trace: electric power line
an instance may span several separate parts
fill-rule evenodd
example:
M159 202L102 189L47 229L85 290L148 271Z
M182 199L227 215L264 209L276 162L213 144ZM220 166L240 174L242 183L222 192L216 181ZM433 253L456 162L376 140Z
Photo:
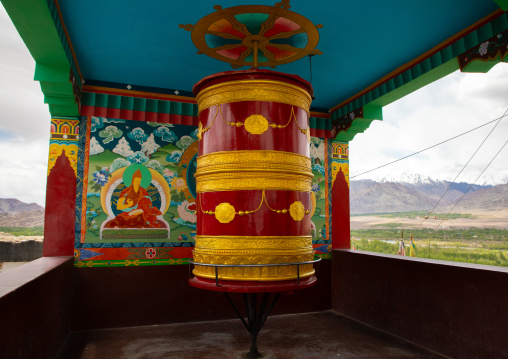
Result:
M506 145L508 142L508 140L507 140L483 170L463 194L451 208L450 210L436 227L435 229L437 229L441 224L448 216L455 207L462 199L468 192L476 182L483 174L503 149Z
M502 118L506 116L508 112L508 108L504 113L497 121L497 122L474 152L469 159L462 168L452 181L449 184L447 188L443 194L434 206L427 215L428 216L425 216L420 224L417 228L418 228L422 225L425 220L434 210L441 201L460 175L477 153L486 141L490 136L494 130L498 125L502 119Z
M460 134L453 137L431 146L411 154L393 161L377 167L361 173L359 174L354 176L350 176L350 180L354 178L387 166L400 161L418 154L438 146L445 143L462 136L468 133L472 132L493 122L498 121L507 116L508 116L508 113L507 115L506 111L504 115L500 117L483 124L477 127Z

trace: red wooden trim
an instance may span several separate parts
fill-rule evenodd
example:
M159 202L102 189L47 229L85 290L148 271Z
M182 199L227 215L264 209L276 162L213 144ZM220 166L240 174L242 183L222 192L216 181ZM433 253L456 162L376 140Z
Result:
M83 75L82 75L78 61L69 35L62 16L59 3L58 4L58 0L54 0L55 5L57 10L60 21L64 32L71 51L75 64L79 74L81 80L83 79Z

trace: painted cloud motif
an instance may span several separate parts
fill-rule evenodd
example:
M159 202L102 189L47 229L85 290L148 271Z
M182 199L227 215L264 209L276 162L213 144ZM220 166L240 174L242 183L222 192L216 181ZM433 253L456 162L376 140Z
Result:
M109 126L108 126L103 130L99 132L99 136L103 138L104 138L103 143L106 144L110 142L115 138L120 138L122 135L124 133L115 126L111 125Z
M166 161L175 163L180 161L182 154L182 152L180 151L173 151L171 154L166 157Z
M98 117L92 117L91 120L91 132L95 132L95 131L104 127L105 120L104 122L104 119L106 118Z
M160 137L163 141L168 142L172 142L178 140L178 138L175 133L165 126L162 126L156 129L153 133L155 136Z
M141 146L143 142L147 140L148 136L142 128L138 127L130 131L127 135L129 138L134 140L140 144Z

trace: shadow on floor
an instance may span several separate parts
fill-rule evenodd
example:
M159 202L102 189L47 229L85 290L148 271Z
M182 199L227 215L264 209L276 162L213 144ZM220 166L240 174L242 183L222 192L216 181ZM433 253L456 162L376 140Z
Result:
M183 358L187 359L202 358L239 358L248 351L250 344L250 336L239 319L222 321L176 324L77 332L72 332L57 359L151 359ZM432 359L445 358L396 338L357 323L332 311L275 316L268 319L258 338L258 347L267 359L287 359L291 358L320 359L384 358L389 359L421 358Z

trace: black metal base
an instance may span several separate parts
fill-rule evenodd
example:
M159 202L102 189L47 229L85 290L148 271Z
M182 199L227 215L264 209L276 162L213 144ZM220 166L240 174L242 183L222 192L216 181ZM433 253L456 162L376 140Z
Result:
M228 293L224 292L228 300L233 307L238 316L249 333L251 337L251 346L249 351L246 355L246 358L261 358L264 356L258 351L257 344L257 337L279 297L281 294L276 292L270 303L270 293L251 293L249 299L249 294L245 293L243 295L244 303L247 314L246 316L247 322L244 317L231 299ZM258 294L262 296L261 303L258 309Z

